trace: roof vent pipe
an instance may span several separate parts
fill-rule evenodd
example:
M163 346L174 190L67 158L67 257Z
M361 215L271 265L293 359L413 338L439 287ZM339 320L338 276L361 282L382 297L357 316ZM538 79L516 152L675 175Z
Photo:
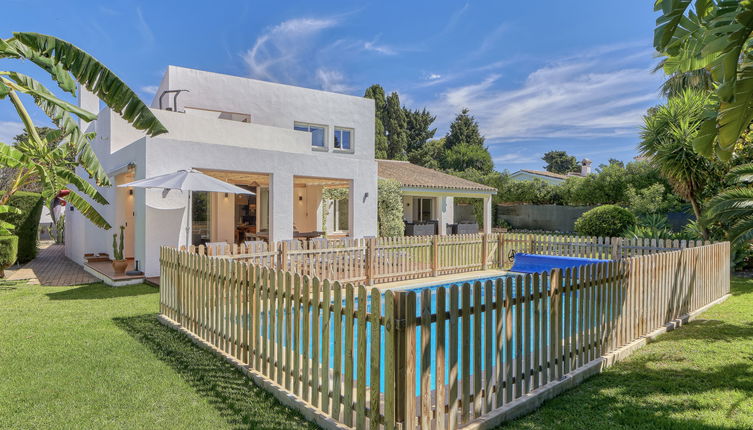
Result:
M179 89L177 90L167 90L163 91L159 98L159 109L162 110L163 108L163 97L169 93L174 93L173 100L173 106L172 110L176 112L178 111L177 106L177 99L178 95L182 92L191 92L186 89ZM169 106L163 109L167 110L171 110Z

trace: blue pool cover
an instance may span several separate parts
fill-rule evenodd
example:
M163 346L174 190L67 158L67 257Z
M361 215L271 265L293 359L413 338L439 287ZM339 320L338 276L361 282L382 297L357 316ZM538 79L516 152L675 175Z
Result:
M558 268L563 270L569 268L576 268L584 265L603 262L609 262L610 260L556 256L516 253L514 258L514 262L510 271L524 273L538 273L548 271Z

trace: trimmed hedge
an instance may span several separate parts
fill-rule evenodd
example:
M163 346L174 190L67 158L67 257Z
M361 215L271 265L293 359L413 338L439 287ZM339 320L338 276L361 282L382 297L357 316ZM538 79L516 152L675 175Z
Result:
M4 277L4 270L12 265L17 260L18 242L18 236L0 236L0 277Z
M577 219L575 225L575 231L582 235L590 236L613 237L619 237L623 235L627 229L632 228L636 223L636 218L629 210L615 205L603 205L586 212Z
M14 233L18 238L18 253L17 258L19 263L23 264L32 260L36 257L37 253L38 239L38 229L44 203L42 196L38 193L18 191L10 199L8 203L11 206L21 210L22 214L3 214L2 219L14 225L15 226Z
M399 181L388 179L378 179L377 211L379 235L389 237L403 236L404 232L402 195L401 188Z

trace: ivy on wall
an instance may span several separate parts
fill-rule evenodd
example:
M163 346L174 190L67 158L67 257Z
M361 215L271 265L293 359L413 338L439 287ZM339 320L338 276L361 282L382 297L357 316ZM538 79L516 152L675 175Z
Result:
M347 199L350 191L346 188L324 188L322 191L321 201L322 203L322 212L321 224L323 233L326 235L327 226L326 222L329 214L330 201L337 201Z
M378 228L379 235L383 237L390 237L403 236L404 232L402 194L401 185L397 180L378 179L378 199L377 206Z

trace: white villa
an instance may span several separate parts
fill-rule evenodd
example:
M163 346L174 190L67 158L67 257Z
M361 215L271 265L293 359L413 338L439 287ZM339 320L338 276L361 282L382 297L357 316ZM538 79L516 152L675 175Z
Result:
M96 207L114 228L108 231L95 227L70 205L66 212L66 256L80 264L86 264L85 254L112 253L112 234L125 225L125 257L137 261L146 276L159 276L159 248L164 245L178 247L186 244L185 227L190 216L190 245L211 242L240 243L249 239L274 242L315 237L326 231L327 237L361 237L377 235L377 177L395 178L404 186L406 222L435 220L438 227L434 234L446 234L445 225L456 222L453 197L484 198L484 231L491 231L491 188L405 162L397 162L399 175L395 173L394 163L374 159L374 103L369 99L179 67L169 65L150 108L169 132L149 138L106 108L100 111L98 98L85 90L80 91L80 106L99 115L97 120L83 127L97 134L92 146L114 185L191 168L252 191L256 195L232 195L221 193L193 193L193 214L186 210L187 196L184 191L109 187L100 190L110 204ZM323 188L346 188L348 199L322 202ZM322 220L324 203L330 206L326 220Z

